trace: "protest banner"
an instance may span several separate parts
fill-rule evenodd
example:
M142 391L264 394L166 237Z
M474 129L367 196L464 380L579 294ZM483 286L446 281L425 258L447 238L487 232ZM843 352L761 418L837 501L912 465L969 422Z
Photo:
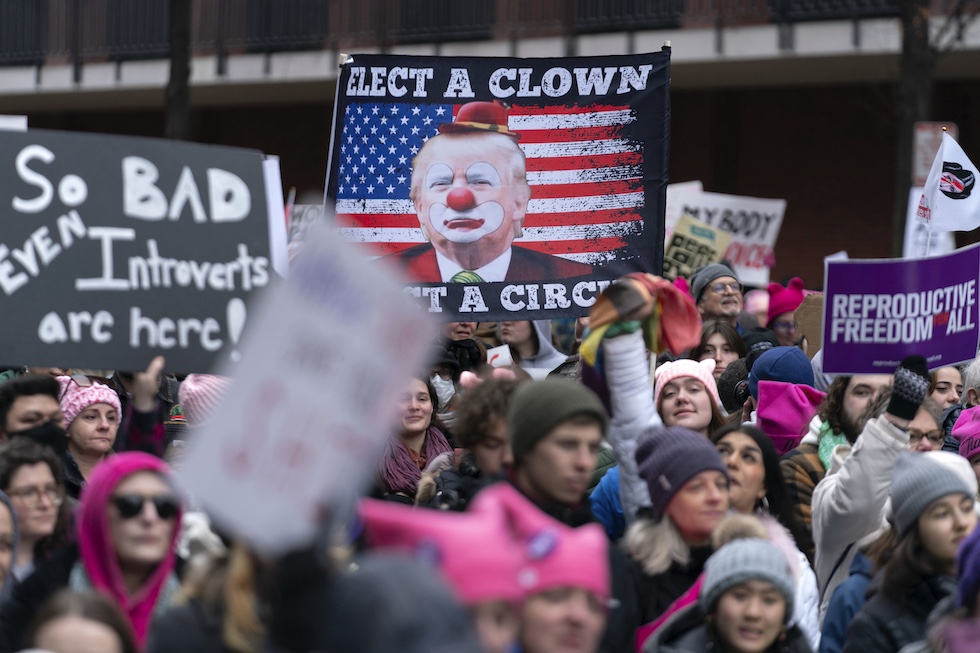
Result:
M220 353L239 339L247 317L246 299L253 290L268 285L285 254L281 191L278 200L278 217L270 218L274 192L266 188L267 169L261 152L154 139L33 130L25 132L0 131L0 222L0 302L4 316L4 337L0 342L0 365L78 367L126 370L143 370L154 354L165 354L170 371L207 371ZM275 229L282 232L281 257L269 246Z
M704 192L702 181L696 180L692 181L672 183L667 185L665 207L665 248L674 229L682 214L682 208L680 205L684 200L687 195Z
M274 291L262 294L253 313L252 326L240 345L244 356L224 397L204 429L191 441L178 473L185 488L202 503L214 520L265 553L281 553L311 542L326 514L335 514L361 494L367 481L376 475L381 446L392 430L399 397L412 375L421 370L435 326L428 315L407 298L385 263L369 263L325 226L309 231L302 253L294 260L288 279Z
M823 293L812 293L805 296L802 303L795 311L795 317L799 327L799 336L806 338L806 353L810 359L821 349L822 343L823 313L824 297Z
M390 258L404 270L410 293L427 309L445 319L522 319L584 316L606 285L629 271L660 272L663 252L663 222L669 148L669 47L656 54L600 57L539 59L354 55L341 67L327 180L327 203L336 202L337 227L346 239L359 245L365 256Z
M697 193L686 192L672 208L680 215L686 214L719 230L732 234L732 240L722 258L732 264L742 284L752 286L765 286L769 281L769 270L774 260L774 249L786 208L786 201L779 199L764 199L707 192ZM667 215L667 222L677 218Z
M732 239L731 234L716 229L687 215L683 214L677 223L665 247L663 277L670 280L680 277L688 278L701 266L720 261L727 250Z
M890 373L907 356L917 354L924 356L930 369L957 364L975 358L979 341L977 287L980 270L980 244L947 255L913 260L898 259L878 260L825 260L825 299L823 337L823 370L828 373Z

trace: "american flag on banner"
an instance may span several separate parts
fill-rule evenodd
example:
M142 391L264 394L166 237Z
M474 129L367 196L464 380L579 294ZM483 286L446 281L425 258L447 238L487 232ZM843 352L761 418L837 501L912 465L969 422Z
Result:
M597 104L586 106L512 106L507 128L521 135L519 143L527 159L527 176L532 192L522 236L514 245L594 265L616 259L616 251L627 245L625 238L643 232L643 143L623 137L624 127L636 121L636 114L627 106ZM409 198L412 159L426 141L437 134L438 125L451 121L461 104L364 103L346 105L337 168L337 226L348 241L364 244L366 254L373 257L395 253L425 242L413 204Z

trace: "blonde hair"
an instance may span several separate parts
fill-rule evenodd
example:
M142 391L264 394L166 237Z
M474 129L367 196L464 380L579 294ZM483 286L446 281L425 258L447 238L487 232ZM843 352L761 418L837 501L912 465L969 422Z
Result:
M658 522L650 519L639 519L630 526L625 535L625 544L628 552L641 566L644 572L649 575L656 575L664 572L675 563L685 567L690 561L690 550L679 531L670 518L665 517Z
M212 564L202 566L189 578L182 589L183 599L195 599L206 605L219 606L223 615L221 632L223 645L238 653L261 653L264 649L262 644L267 630L259 617L259 601L256 590L256 566L259 562L243 544L234 542L227 553L213 559Z

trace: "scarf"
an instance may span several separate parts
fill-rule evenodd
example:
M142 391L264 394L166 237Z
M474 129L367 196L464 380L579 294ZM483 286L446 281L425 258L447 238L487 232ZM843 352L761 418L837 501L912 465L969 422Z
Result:
M421 472L397 436L392 436L387 439L379 470L382 482L386 490L393 493L403 493L414 498L421 478ZM431 462L440 454L453 451L444 435L437 427L429 425L423 444L423 450L426 460Z
M838 434L832 431L829 423L824 423L818 434L818 456L825 470L829 470L833 451L836 446L849 444L849 442L843 434Z

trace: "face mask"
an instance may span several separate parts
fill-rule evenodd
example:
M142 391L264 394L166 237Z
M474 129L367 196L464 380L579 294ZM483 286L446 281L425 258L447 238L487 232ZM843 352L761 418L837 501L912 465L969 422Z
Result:
M440 409L443 411L447 410L449 402L455 394L455 387L451 379L443 379L438 375L434 375L430 380L436 391L439 402Z
M53 449L60 457L67 449L68 438L66 430L60 427L52 421L48 421L41 425L17 432L9 433L8 438L25 437Z

